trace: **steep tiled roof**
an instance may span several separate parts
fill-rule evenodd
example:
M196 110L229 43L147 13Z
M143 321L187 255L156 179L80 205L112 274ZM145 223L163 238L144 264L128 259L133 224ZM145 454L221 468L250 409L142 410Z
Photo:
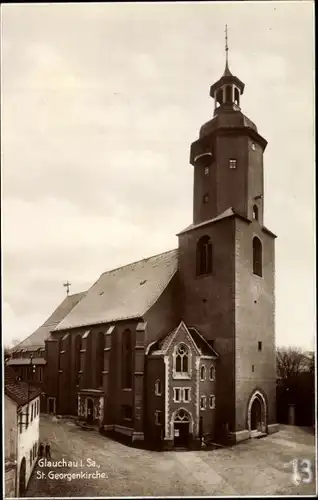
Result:
M196 224L192 224L183 230L179 233L177 234L179 235L189 231L218 221L227 218L235 216L240 216L233 209L231 206L219 215L211 219Z
M257 128L255 124L246 116L242 113L238 111L234 111L224 111L219 114L209 121L202 125L200 132L200 138L209 135L214 132L221 129L242 128L249 129L257 133Z
M53 330L78 303L82 298L86 292L82 292L68 296L63 301L52 314L45 322L45 323L23 341L12 349L12 352L19 350L23 348L30 350L36 349L40 347L44 347L45 341L49 338L51 330Z
M152 305L156 302L178 269L178 250L174 249L110 271L103 273L97 281L87 292L85 296L57 326L55 330L59 330L104 323L120 320L142 317Z
M236 211L231 207L230 207L223 212L217 216L213 218L196 224L192 224L185 228L185 229L178 233L178 235L180 235L187 232L219 221L228 218L233 217L237 217L247 222L248 223L252 222L251 220L245 217ZM269 233L272 236L276 238L276 235L269 230L269 229L264 226L262 226L262 231Z
M202 354L202 355L206 355L213 356L218 358L219 356L217 352L215 350L204 337L197 329L193 327L189 327L188 329L195 343Z
M5 369L5 376L4 385L5 395L6 395L20 406L25 404L29 401L40 395L42 389L30 387L27 383L17 380L17 376L15 372L11 368L6 366Z
M160 355L164 354L169 347L177 331L182 324L186 328L190 335L193 341L201 355L205 355L212 356L216 358L219 357L217 353L204 337L200 334L196 328L192 327L187 327L182 321L179 326L166 335L150 345L148 349L148 354Z

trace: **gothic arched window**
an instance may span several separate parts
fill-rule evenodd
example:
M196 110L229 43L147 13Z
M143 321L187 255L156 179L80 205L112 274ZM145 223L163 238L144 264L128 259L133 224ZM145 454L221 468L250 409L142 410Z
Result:
M96 376L97 386L99 387L103 385L103 381L104 359L104 334L103 332L99 332L97 339L96 350Z
M212 272L212 243L209 236L204 236L199 239L197 246L197 275L201 275L208 274Z
M177 374L184 374L188 375L189 371L189 352L188 347L184 344L179 344L177 347L175 354L175 370Z
M188 412L182 408L179 410L178 410L174 417L174 422L189 422L191 421L190 416Z
M160 396L162 392L161 385L161 383L160 379L157 379L155 385L155 394L158 396Z
M254 220L258 220L259 218L259 211L257 205L254 205L253 208L253 218Z
M239 106L240 96L239 90L236 88L234 88L234 103Z
M226 103L231 103L232 101L232 88L229 84L227 87L226 85L225 94L225 99Z
M122 335L122 376L123 388L132 388L132 337L130 329L126 329Z
M79 384L80 372L80 360L81 352L80 354L81 348L81 336L79 335L77 335L75 339L75 346L74 353L75 359L74 368L76 384L77 385Z
M211 381L215 380L215 368L212 364L210 367L209 377Z
M253 274L257 275L261 277L262 277L262 244L258 237L254 237L253 240Z
M204 365L202 365L200 371L200 380L203 381L205 380L206 376L206 369Z

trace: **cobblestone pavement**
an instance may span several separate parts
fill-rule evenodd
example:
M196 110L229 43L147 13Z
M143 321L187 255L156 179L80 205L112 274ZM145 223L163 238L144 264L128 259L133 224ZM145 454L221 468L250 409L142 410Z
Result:
M76 426L73 422L62 419L57 421L49 417L41 417L40 431L42 441L48 440L51 445L52 461L63 460L77 462L63 466L41 467L38 463L30 480L26 496L32 497L99 496L152 496L253 495L315 495L315 489L315 437L308 429L282 426L280 432L264 438L250 440L231 447L212 451L158 452L146 451L129 447L102 436L97 431L85 431ZM50 474L73 473L97 473L104 473L105 477L76 478L50 478ZM294 459L311 461L312 479L306 462L300 463L298 484L293 480L292 465L288 463Z

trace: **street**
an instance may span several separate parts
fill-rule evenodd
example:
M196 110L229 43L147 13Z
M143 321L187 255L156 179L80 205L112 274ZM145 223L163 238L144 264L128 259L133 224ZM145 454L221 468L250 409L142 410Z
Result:
M40 438L44 443L48 440L51 446L51 465L38 463L29 483L26 496L36 497L79 496L153 496L252 495L315 495L315 446L314 435L310 429L287 426L282 426L279 433L260 439L253 439L230 448L225 448L212 451L190 451L154 452L137 449L124 445L100 435L97 431L85 431L76 426L74 422L66 419L55 420L47 416L41 416Z

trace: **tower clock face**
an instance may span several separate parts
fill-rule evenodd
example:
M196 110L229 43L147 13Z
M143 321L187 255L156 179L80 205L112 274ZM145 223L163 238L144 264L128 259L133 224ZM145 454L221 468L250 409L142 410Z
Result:
M251 146L252 150L254 150L254 152L256 148L255 143L252 143Z

